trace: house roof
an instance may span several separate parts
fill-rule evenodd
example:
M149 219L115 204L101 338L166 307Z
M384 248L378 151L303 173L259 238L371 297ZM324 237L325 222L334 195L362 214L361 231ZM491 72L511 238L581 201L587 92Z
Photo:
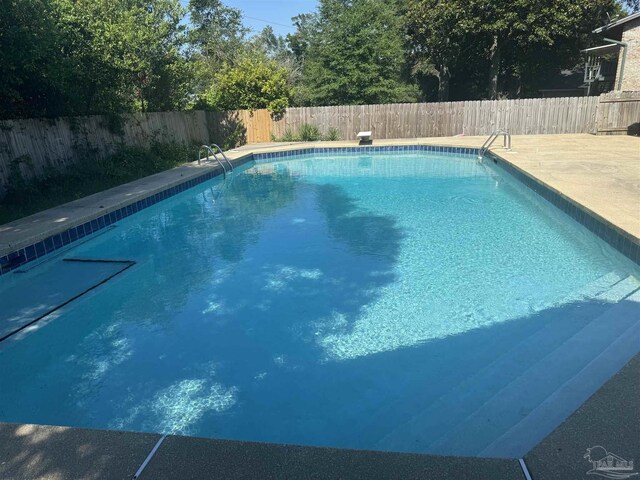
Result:
M621 47L620 45L616 44L607 44L604 45L593 47L582 50L582 52L591 54L602 55L610 53L617 53Z
M636 12L627 16L623 18L610 23L602 27L596 28L598 29L593 30L593 33L605 33L612 30L616 29L626 23L635 19L640 18L640 12Z

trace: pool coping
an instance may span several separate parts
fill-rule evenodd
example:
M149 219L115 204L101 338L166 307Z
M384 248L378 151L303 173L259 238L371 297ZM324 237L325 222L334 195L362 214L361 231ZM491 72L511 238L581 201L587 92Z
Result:
M137 212L185 190L224 173L223 168L217 164L192 162L188 164L118 186L0 226L0 276L31 262L37 260L95 232L99 231ZM640 239L594 212L579 202L573 199L491 150L486 156L526 186L560 209L636 263L640 265ZM293 143L271 148L259 148L247 150L229 150L227 154L235 168L251 161L272 161L305 154L317 154L407 152L427 152L458 155L477 155L480 149L461 146L442 146L416 141L380 141L373 145L354 145L338 141L339 146L333 146L329 143Z

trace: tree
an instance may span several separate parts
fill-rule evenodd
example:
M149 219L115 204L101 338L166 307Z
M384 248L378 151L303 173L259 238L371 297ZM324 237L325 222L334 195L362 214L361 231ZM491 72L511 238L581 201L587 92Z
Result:
M535 57L530 55L537 50L553 55L553 50L556 45L564 41L577 39L580 35L588 32L605 22L607 10L611 11L614 7L614 0L583 0L579 2L572 0L499 0L482 0L472 3L471 15L482 20L480 24L480 32L486 36L489 42L490 82L489 97L496 100L499 93L499 78L501 73L503 52L507 49L526 55L515 59L515 65L525 66L528 60Z
M185 29L180 23L184 13L177 0L112 0L108 2L89 0L22 0L10 2L0 10L0 61L3 67L0 77L0 115L4 117L27 116L52 116L182 108L186 103L189 78L186 74L187 66L181 51Z
M10 118L26 116L56 115L62 113L64 101L60 79L61 59L61 39L55 20L56 16L55 5L50 1L38 0L4 1L0 13L0 118Z
M226 6L219 0L190 0L188 6L190 21L190 29L188 35L188 40L193 52L206 62L216 68L224 63L231 64L244 52L249 31L243 24L240 10Z
M212 84L202 95L196 107L204 107L216 110L228 110L245 109L250 110L267 108L276 116L282 114L289 105L291 94L287 81L288 71L274 61L258 55L246 55L232 65L224 65L215 76Z
M525 88L529 78L541 77L541 68L554 68L573 67L589 33L595 28L605 22L607 12L613 11L615 4L614 0L514 0L451 0L446 2L439 0L410 0L407 12L407 21L416 62L433 66L437 69L440 82L440 100L447 98L448 86L451 71L468 69L471 64L474 71L482 71L486 68L489 77L486 88L487 96L494 99L499 96L507 80L513 79L511 93L519 94Z
M302 103L317 105L333 105L416 101L418 89L407 81L402 19L396 1L374 0L321 0L316 19L307 17L302 24L309 29L293 39L299 43L290 43L304 60L302 84L300 95Z
M183 42L183 28L179 25L184 13L177 0L114 0L107 2L96 2L92 0L57 0L60 12L59 24L65 38L65 47L70 64L67 81L69 91L76 91L74 96L68 103L75 106L74 110L84 114L172 108L184 103L178 98L183 94L180 84L185 81L180 68L185 66L179 52Z
M319 21L317 13L309 13L307 14L301 14L292 18L292 22L296 28L296 32L287 35L286 40L288 46L294 56L299 63L302 64L306 56L307 51L312 40L317 33L319 26Z
M457 68L460 63L474 61L472 53L474 42L471 34L477 27L479 19L468 16L466 9L466 2L460 1L418 0L410 0L406 13L407 27L409 33L413 59L415 63L414 72L426 73L435 75L438 80L438 101L447 101L449 97L450 83L452 74Z

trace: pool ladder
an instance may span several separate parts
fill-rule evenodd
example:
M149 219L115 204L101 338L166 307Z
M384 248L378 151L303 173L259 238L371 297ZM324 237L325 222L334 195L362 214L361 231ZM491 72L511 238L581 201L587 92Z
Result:
M497 129L491 133L491 134L487 139L479 150L478 159L481 160L487 152L495 140L501 135L503 136L503 146L507 151L511 151L511 137L510 133L508 129Z
M224 178L228 172L225 163L228 164L229 172L233 173L233 166L220 147L216 144L211 144L210 146L206 145L202 145L199 150L197 160L199 165L202 160L202 152L205 151L206 153L206 160L209 161L210 155L214 158L223 170ZM214 148L218 150L224 160L225 164L219 159L215 152Z

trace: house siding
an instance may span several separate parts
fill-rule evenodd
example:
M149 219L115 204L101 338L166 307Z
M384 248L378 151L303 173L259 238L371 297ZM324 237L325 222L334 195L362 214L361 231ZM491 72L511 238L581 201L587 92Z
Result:
M626 91L640 91L640 18L636 18L623 26L622 42L627 43L628 47L624 72L623 75L621 90ZM621 69L622 55L619 56L615 85L617 86Z

